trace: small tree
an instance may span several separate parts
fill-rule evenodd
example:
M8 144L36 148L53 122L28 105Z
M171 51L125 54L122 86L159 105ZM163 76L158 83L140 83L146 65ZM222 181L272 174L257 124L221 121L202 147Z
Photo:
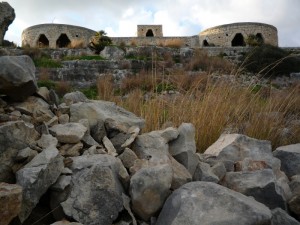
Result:
M105 47L110 45L112 44L112 40L107 36L105 31L101 30L102 31L96 32L96 33L92 38L92 39L88 46L91 50L95 52L95 54L99 54Z

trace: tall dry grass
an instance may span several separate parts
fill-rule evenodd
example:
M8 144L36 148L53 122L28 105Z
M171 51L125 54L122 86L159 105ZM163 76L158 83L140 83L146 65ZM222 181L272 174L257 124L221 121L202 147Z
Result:
M237 84L219 82L217 83L211 81L209 75L205 74L200 74L193 76L184 73L182 74L175 74L168 76L161 76L159 79L152 74L148 74L148 80L144 80L140 77L130 78L125 78L124 82L134 83L134 85L128 87L126 97L121 98L114 95L112 79L107 77L105 81L98 81L98 87L100 98L105 100L112 101L141 117L145 119L146 125L143 131L145 132L160 129L168 122L172 122L175 126L179 126L183 122L193 123L196 128L196 136L197 152L203 152L218 139L221 134L225 132L230 133L241 133L259 139L270 140L274 148L278 146L283 145L300 142L300 130L299 126L291 126L292 122L300 118L300 88L296 85L290 89L278 91L269 86L269 94L266 96L264 88L254 94L251 86L247 87L242 87ZM169 95L165 95L155 92L155 87L163 81L171 83L182 94ZM152 91L146 91L142 89L143 81L151 84Z
M74 49L78 49L86 47L84 44L84 41L82 40L72 40L68 47Z

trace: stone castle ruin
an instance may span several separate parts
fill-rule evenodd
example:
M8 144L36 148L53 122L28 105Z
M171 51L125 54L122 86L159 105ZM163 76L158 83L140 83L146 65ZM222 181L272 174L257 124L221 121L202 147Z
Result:
M174 42L180 43L181 45L194 48L217 47L242 47L247 46L246 40L250 35L254 35L264 43L278 46L278 41L277 28L271 25L261 23L246 22L242 23L235 23L218 26L204 30L199 35L175 37L164 37L163 32L162 25L137 25L137 37L111 37L113 44L118 45L122 44L129 45L152 45L167 46L167 43ZM22 46L38 47L61 48L67 47L73 41L82 41L83 45L86 46L96 31L82 27L62 24L39 24L25 29L22 34Z

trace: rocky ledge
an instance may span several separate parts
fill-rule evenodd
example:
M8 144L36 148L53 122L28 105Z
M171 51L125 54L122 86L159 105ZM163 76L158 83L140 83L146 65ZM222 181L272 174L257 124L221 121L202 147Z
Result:
M290 224L300 224L300 143L273 149L269 141L255 139L239 134L224 134L202 154L197 153L194 137L195 129L192 124L184 123L177 127L172 127L147 133L141 133L145 121L111 102L88 100L81 92L75 92L65 95L61 104L52 90L36 87L32 62L26 57L12 57L8 59L0 57L0 62L14 62L0 71L0 93L4 94L0 98L0 211L1 225L32 224L122 225L139 224L173 225L224 224L254 225L269 224L275 225Z

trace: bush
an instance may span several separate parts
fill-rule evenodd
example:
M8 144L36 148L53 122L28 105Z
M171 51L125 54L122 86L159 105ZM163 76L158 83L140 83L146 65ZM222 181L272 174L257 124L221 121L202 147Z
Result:
M299 56L291 55L286 51L278 47L273 46L269 45L263 45L252 49L254 50L245 55L243 64L248 71L251 72L269 76L288 75L292 72L300 72L300 60Z

